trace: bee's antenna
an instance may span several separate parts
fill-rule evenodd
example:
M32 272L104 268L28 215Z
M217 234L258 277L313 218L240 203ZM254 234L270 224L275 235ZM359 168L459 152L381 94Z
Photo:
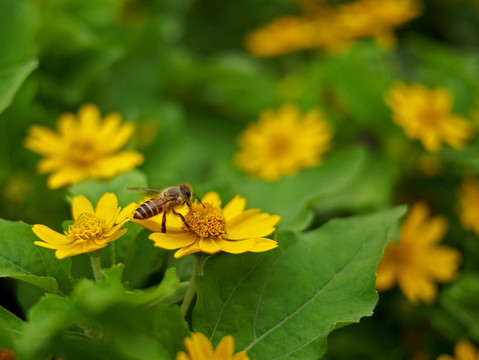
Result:
M201 205L205 208L205 206L202 202L200 198L194 193L193 192L193 196L199 201Z

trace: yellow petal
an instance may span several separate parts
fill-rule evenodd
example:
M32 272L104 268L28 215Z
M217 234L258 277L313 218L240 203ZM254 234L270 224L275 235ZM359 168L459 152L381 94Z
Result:
M408 299L411 303L417 303L420 299L426 303L431 303L435 300L437 293L437 288L435 284L429 279L425 277L425 275L413 268L403 268L398 274L398 284L404 294Z
M456 344L456 345L454 349L454 353L457 359L462 360L476 360L476 349L474 345L467 341L461 341Z
M144 161L144 158L142 154L138 152L130 150L126 150L115 154L99 159L92 166L89 170L92 177L94 178L101 179L113 177L114 175L131 170Z
M261 252L269 250L277 247L277 242L273 240L264 238L255 238L253 239L242 240L232 241L224 240L218 241L219 246L220 246L222 251L234 254L238 254L246 252Z
M396 278L394 268L391 264L385 261L381 260L378 267L377 272L376 286L376 290L381 291L385 291L393 287L395 283Z
M192 360L208 360L213 359L213 348L209 340L206 336L201 333L194 333L189 337L185 338L185 346L188 353Z
M191 235L185 232L178 234L163 233L159 232L156 232L149 235L150 240L154 241L156 247L164 248L169 250L181 248L188 246L194 242L195 238Z
M221 200L218 194L218 193L211 191L204 195L203 199L202 197L202 202L205 203L209 203L213 205L215 207L220 207L221 205Z
M118 202L116 195L112 193L105 193L99 200L97 204L95 213L98 218L105 220L106 226L107 228L112 227L119 213Z
M78 195L73 198L72 203L72 215L74 220L76 220L82 213L95 214L93 207L91 203L86 197L82 195Z
M237 353L232 357L232 360L250 360L249 356L247 355L246 351L241 351Z
M278 215L270 215L266 213L259 213L259 210L255 209L251 209L244 212L237 216L233 219L226 223L226 228L227 234L226 238L234 240L245 239L253 237L261 237L266 236L275 231L275 225L279 222L280 218Z
M124 123L114 134L110 134L107 138L111 139L107 143L103 144L103 149L105 153L109 153L117 151L125 145L131 137L135 129L134 124L130 123ZM121 116L117 114L116 116Z
M229 221L240 214L244 210L246 203L246 199L238 195L237 195L230 201L226 205L223 210L223 213L227 222Z
M181 257L201 251L199 247L199 241L194 241L192 244L187 246L180 249L174 254L174 258L177 259L181 258Z
M118 223L124 220L128 220L128 221L132 219L135 211L138 206L139 205L135 203L131 203L129 204L121 210L117 217L116 222L117 223Z
M59 245L66 244L69 242L68 238L64 235L57 232L51 229L46 226L39 224L37 224L32 227L33 232L41 239L47 243L54 245Z
M179 352L178 354L177 352L176 359L174 360L193 360L184 352Z
M210 254L214 254L220 251L221 251L221 249L218 245L216 240L208 238L201 238L199 241L199 246L201 251Z
M80 182L88 178L88 173L82 170L71 167L64 167L59 170L51 175L49 177L47 181L47 186L51 189L56 189L68 185L74 184Z
M223 337L216 347L215 352L214 352L217 359L230 359L234 352L234 341L233 336L230 335Z
M34 125L29 128L29 132L28 136L25 141L25 146L31 150L36 152L42 155L56 155L60 149L63 150L63 141L61 137L55 132L47 128L42 126Z
M78 111L78 117L81 123L82 131L86 134L90 136L98 134L99 130L99 124L101 117L100 111L96 105L90 104L84 104Z

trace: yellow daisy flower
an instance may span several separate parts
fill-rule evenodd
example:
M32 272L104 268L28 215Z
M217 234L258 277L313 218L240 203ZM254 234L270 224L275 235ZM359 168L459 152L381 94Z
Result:
M132 203L126 207L121 212L116 195L112 193L105 193L99 200L95 210L87 198L82 195L74 196L71 207L74 223L68 226L68 230L61 234L43 225L37 224L33 226L32 231L43 241L38 241L34 242L36 245L56 250L55 255L58 259L62 259L84 253L89 253L106 247L108 243L117 239L126 233L127 229L121 228L128 220L128 216L134 209L136 204Z
M469 178L464 181L460 190L459 196L460 204L460 220L462 224L465 229L474 231L477 236L479 236L479 182L477 179Z
M262 113L258 123L251 124L239 138L240 152L236 154L235 160L238 167L243 170L266 181L272 181L284 176L293 175L303 168L316 166L322 162L323 154L329 150L332 136L332 130L318 109L312 109L302 117L299 109L293 105L285 105L277 111L267 110Z
M126 143L133 133L135 128L132 123L121 124L121 114L115 113L107 115L102 123L99 109L94 105L88 104L81 107L78 112L78 116L68 113L61 116L57 125L58 133L42 126L35 125L30 127L25 146L45 157L38 163L38 168L41 173L52 173L49 177L47 183L48 187L53 189L77 183L87 179L103 179L110 178L119 173L128 171L143 162L143 155L135 151L129 150L119 151Z
M467 341L460 341L455 345L454 350L454 357L447 355L440 355L436 360L479 360L479 352L475 346L471 343Z
M437 245L444 236L447 230L447 226L445 218L438 216L429 218L429 210L425 203L420 202L413 205L401 228L398 242L390 242L387 246L378 266L376 286L377 290L382 291L389 289L397 282L400 288L409 301L415 303L421 300L427 303L434 301L437 295L437 289L435 282L449 282L455 277L461 257L458 251L450 247Z
M247 252L263 252L277 247L277 242L264 237L275 231L275 226L281 218L277 215L270 215L262 212L258 209L250 209L245 211L246 200L239 196L234 197L222 210L221 201L218 194L214 192L208 192L202 200L204 206L195 202L189 210L186 205L176 211L184 215L188 229L179 217L171 213L167 213L166 233L161 232L162 218L161 214L145 220L133 220L137 223L155 232L148 237L154 242L154 246L170 250L179 249L175 254L174 258L180 258L186 255L201 252L213 254L221 251L236 254Z
M430 90L421 84L414 84L409 86L403 83L396 83L389 91L386 96L386 103L392 109L394 122L402 127L408 137L420 140L423 146L430 152L436 152L440 150L443 142L457 149L463 148L470 137L473 128L472 124L462 117L451 113L452 101L452 95L449 90L443 87Z
M234 354L234 340L231 335L223 337L214 350L213 347L209 339L204 334L196 332L192 334L191 337L185 338L185 344L187 352L179 352L176 357L176 360L250 360L247 354L244 350Z

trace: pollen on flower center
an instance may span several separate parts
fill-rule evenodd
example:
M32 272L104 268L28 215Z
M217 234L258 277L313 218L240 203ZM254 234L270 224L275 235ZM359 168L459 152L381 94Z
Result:
M205 203L204 206L196 204L193 204L185 217L186 222L194 233L203 238L220 236L226 233L226 226L225 228L226 221L223 212L220 207L215 207L209 203Z
M70 225L68 231L67 235L70 240L74 242L79 241L81 242L84 241L102 237L103 232L104 220L99 219L99 218L92 214L86 213L82 213L75 221L73 225Z
M89 139L79 139L71 142L70 145L69 154L73 162L78 165L83 166L92 165L98 157L97 147L96 147L94 142Z
M292 144L291 137L289 134L277 134L276 136L272 138L270 146L271 155L275 157L281 157L291 152L292 148Z

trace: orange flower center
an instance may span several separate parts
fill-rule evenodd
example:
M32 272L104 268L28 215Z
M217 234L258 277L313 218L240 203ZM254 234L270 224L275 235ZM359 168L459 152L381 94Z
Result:
M199 204L192 204L192 206L185 217L186 223L190 226L190 230L200 237L202 238L215 237L220 236L226 233L226 221L222 209L218 207L214 207L211 203L205 203L204 207Z
M82 242L87 241L92 239L96 239L101 237L103 233L104 220L97 218L95 215L87 213L83 213L75 220L74 224L69 226L67 235L70 241L75 242Z
M293 146L291 136L291 134L277 134L272 137L269 149L271 156L277 158L281 158L287 155L292 152Z
M72 162L77 165L81 167L89 166L97 160L98 156L97 146L96 146L95 142L90 139L75 139L70 143L69 152L69 156Z

